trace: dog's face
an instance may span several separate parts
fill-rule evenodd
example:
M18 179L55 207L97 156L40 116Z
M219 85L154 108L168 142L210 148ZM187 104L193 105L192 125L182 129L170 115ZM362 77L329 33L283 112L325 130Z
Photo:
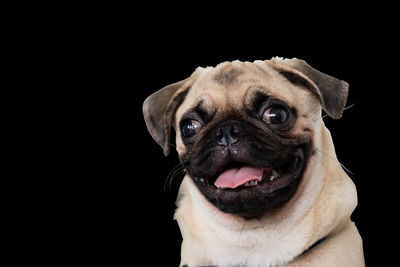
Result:
M301 180L313 149L313 134L316 122L321 117L321 105L332 118L340 118L347 96L348 84L316 71L305 62L296 59L288 60L274 59L270 61L242 62L229 62L221 64L214 68L199 69L187 80L167 87L149 97L144 103L144 113L147 125L154 139L163 147L167 155L169 147L169 135L171 126L175 127L177 150L182 164L201 193L221 211L236 214L246 218L259 217L267 211L276 208L285 203L296 191L298 185Z

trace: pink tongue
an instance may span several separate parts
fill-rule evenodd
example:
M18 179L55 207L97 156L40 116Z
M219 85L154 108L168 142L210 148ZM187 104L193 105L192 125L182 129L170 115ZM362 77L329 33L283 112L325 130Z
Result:
M226 171L221 174L217 179L214 184L218 187L225 188L232 188L232 189L244 184L247 182L254 180L261 181L264 169L255 167L245 166L246 167L237 168L233 168Z

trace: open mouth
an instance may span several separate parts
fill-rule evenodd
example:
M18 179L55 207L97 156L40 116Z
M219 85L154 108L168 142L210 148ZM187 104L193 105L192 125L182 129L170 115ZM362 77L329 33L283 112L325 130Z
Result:
M302 176L305 168L308 155L307 150L305 146L300 146L295 148L283 162L280 166L274 166L267 164L264 166L255 166L248 162L241 162L233 161L222 166L218 172L210 177L194 177L194 180L202 193L215 205L222 211L232 213L236 213L246 218L250 218L257 217L267 210L276 207L285 202L293 195Z

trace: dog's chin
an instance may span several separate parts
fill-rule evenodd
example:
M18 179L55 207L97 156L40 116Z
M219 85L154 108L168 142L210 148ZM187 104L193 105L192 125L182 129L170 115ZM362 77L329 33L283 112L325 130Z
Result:
M269 211L274 210L280 207L290 199L296 191L306 168L309 157L309 145L303 145L295 147L285 160L285 164L278 167L266 163L262 166L250 164L252 162L243 162L231 161L220 168L218 172L208 177L199 177L195 175L191 175L194 182L202 194L221 211L228 213L236 214L247 219L259 218ZM257 172L257 177L244 179L240 182L228 185L222 182L224 173L235 172L242 170Z

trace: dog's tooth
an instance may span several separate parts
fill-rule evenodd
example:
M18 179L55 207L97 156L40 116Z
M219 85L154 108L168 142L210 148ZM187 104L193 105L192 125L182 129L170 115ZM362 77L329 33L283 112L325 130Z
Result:
M247 182L244 184L242 185L246 187L253 186L254 186L258 184L258 181L257 180L253 180L248 182Z
M274 179L279 177L279 173L277 171L273 170L272 171L270 178L269 176L270 181L273 181Z
M257 180L254 180L247 182L243 185L246 186L254 186L258 184L258 181Z

